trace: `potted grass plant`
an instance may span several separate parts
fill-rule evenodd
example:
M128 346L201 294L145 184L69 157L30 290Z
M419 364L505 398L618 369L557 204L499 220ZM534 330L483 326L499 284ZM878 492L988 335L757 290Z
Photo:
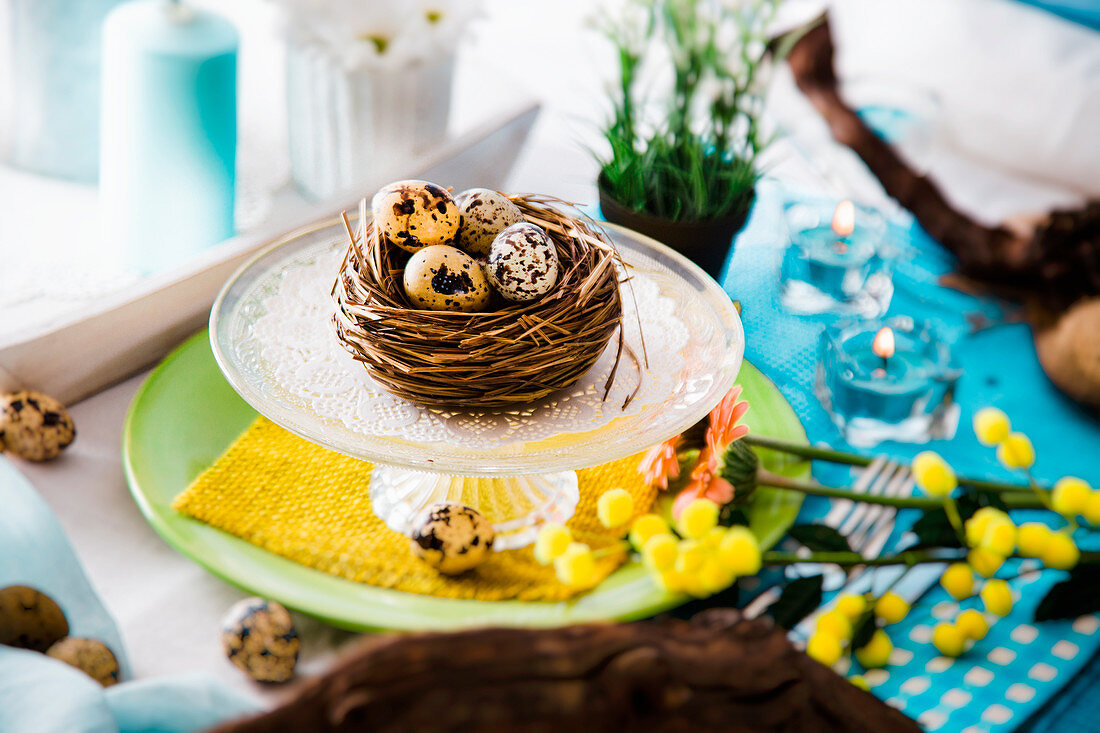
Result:
M611 114L601 131L607 145L597 156L601 168L598 181L601 210L606 219L653 237L689 257L714 277L719 279L734 237L749 216L759 175L757 160L766 143L759 130L763 70L767 48L765 30L774 12L775 0L628 0L626 12L614 19L604 17L600 27L617 51L619 74L611 92Z

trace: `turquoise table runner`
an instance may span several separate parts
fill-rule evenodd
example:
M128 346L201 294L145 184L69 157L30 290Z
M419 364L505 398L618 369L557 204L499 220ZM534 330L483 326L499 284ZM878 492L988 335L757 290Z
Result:
M1096 0L1017 0L1019 1L1096 30L1100 30L1100 3Z
M1013 478L997 463L993 451L977 443L969 426L974 412L982 406L995 405L1008 413L1016 427L1030 435L1037 450L1036 475L1049 481L1070 473L1100 486L1100 469L1095 457L1100 449L1100 425L1050 386L1037 361L1027 325L1002 323L1002 309L996 302L964 295L938 285L938 276L951 270L952 258L911 221L892 222L890 236L910 249L894 274L895 292L889 314L932 320L955 345L955 352L965 371L956 394L963 411L955 440L920 446L885 443L875 451L906 460L927 447L940 452L960 473L995 479ZM1065 713L1052 704L1044 708L1093 657L1100 646L1099 620L1094 615L1064 622L1030 623L1031 612L1048 587L1066 576L1062 571L1049 571L1012 583L1019 602L1011 615L993 626L988 637L957 661L940 657L929 642L934 624L955 614L957 604L934 584L934 574L925 574L922 586L928 589L905 621L890 628L896 647L892 665L867 674L875 694L915 718L930 732L1013 731L1042 709L1044 716ZM813 393L817 339L828 317L800 317L787 314L779 303L778 270L787 235L781 212L784 199L806 195L764 180L749 224L739 237L723 284L732 297L741 301L747 341L746 357L773 379L801 417L811 441L849 449ZM807 500L801 521L810 521L824 514L825 502ZM972 335L970 323L975 315L1000 324ZM911 518L902 514L893 541L904 543ZM844 479L819 469L819 479L828 482ZM1040 731L1041 716L1029 723Z

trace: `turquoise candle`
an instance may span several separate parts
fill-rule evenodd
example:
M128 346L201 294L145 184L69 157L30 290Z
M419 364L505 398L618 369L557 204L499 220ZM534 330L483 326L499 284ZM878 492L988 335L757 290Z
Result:
M892 290L888 269L879 253L885 223L875 212L846 200L836 205L835 210L825 202L792 202L784 208L791 240L781 260L781 300L788 309L798 313L811 314L830 312L877 316L887 309Z
M230 22L215 14L166 0L139 0L117 7L105 20L103 40L101 147L101 205L104 246L118 254L126 265L152 273L177 264L232 235L237 127L236 118L237 32Z
M876 244L865 230L857 230L840 236L829 226L811 228L798 234L795 243L807 282L838 301L853 297L863 287L871 260L876 255Z
M915 324L909 319L900 318L887 321L842 322L828 326L821 336L816 393L850 444L861 447L872 446L884 440L919 442L947 437L953 433L958 410L953 399L955 384L961 375L952 358L950 348L928 324Z

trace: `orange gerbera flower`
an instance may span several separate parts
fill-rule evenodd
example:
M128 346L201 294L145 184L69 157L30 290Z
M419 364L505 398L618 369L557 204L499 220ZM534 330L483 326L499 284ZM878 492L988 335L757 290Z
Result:
M673 518L678 518L684 507L698 498L707 498L721 506L733 500L735 493L734 486L718 475L718 455L708 447L700 452L699 459L692 473L688 484L679 494L673 504L672 512Z
M748 433L748 426L738 424L749 408L748 403L739 399L742 392L741 386L735 386L726 394L718 405L709 413L708 426L705 437L705 446L700 452L688 484L673 502L673 516L678 517L683 508L696 498L708 498L722 506L734 499L735 487L718 474L720 457L724 455L728 446ZM647 482L666 491L670 480L679 477L680 468L677 456L680 440L678 435L649 450L638 467Z
M715 455L721 454L728 445L746 435L749 431L748 426L738 424L749 408L749 402L739 400L743 388L739 385L732 388L709 414L709 423L706 435L706 441L707 445Z
M669 480L679 477L680 469L677 451L681 440L680 436L676 436L663 442L647 451L639 466L639 470L648 484L657 486L662 490L667 490Z

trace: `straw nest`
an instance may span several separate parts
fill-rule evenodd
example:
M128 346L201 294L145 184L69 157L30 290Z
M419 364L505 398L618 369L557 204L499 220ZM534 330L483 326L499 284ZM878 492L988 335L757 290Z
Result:
M361 204L359 237L347 226L351 242L332 291L337 308L332 320L343 347L366 368L372 378L393 394L419 404L464 409L504 409L521 407L573 384L594 365L619 326L622 315L617 254L606 234L593 222L562 201L541 195L509 195L528 221L541 227L555 240L562 270L555 288L537 301L520 304L495 299L487 312L469 313L421 310L411 305L403 289L402 274L408 253L382 243L368 220L365 201ZM623 353L623 337L620 328L615 370ZM604 387L609 390L614 371Z

